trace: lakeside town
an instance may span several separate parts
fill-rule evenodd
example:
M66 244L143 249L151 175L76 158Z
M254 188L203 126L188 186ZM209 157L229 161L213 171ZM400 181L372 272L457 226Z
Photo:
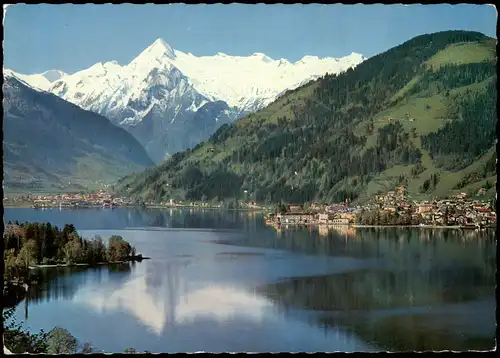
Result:
M423 201L410 200L406 194L406 188L401 184L393 190L381 195L377 195L363 205L350 206L348 200L342 203L330 204L319 204L315 202L303 205L282 205L277 209L270 206L264 206L252 201L240 201L230 207L223 202L187 202L170 200L165 202L139 202L130 198L115 196L101 189L95 193L89 194L22 195L15 197L4 197L4 206L20 206L36 208L48 208L71 209L100 207L105 208L136 206L160 208L178 208L235 209L273 212L265 216L266 223L270 225L279 226L283 224L290 225L371 226L426 226L479 228L496 226L496 213L491 201L474 199L470 198L468 194L462 193L457 194L452 197ZM479 188L478 197L482 194Z
M114 197L109 193L102 189L94 193L87 194L83 193L65 194L53 194L39 195L27 194L8 197L9 196L4 197L3 202L4 206L31 207L36 209L41 208L83 208L100 207L107 208L132 205L132 200L120 197Z
M308 207L297 205L284 206L277 212L266 216L266 223L278 228L282 225L317 225L362 227L363 226L415 226L438 227L471 228L477 228L496 227L496 213L491 201L485 200L473 200L465 193L459 193L450 198L437 199L419 202L410 200L406 197L406 188L402 185L383 195L378 195L362 206L350 207L348 202L329 205L313 203ZM480 188L478 195L482 194Z
M177 207L181 208L186 207L197 208L218 209L229 208L224 202L202 202L174 201L173 199L163 202L147 201L145 202L134 200L130 198L113 195L102 189L94 193L53 194L39 195L28 194L8 196L4 197L3 201L3 205L7 207L28 207L36 209L53 208L68 209L91 208L99 207L108 208L137 206L154 207L164 207L168 208ZM270 208L265 206L259 205L255 202L247 202L241 201L236 205L238 209L257 210L269 210Z

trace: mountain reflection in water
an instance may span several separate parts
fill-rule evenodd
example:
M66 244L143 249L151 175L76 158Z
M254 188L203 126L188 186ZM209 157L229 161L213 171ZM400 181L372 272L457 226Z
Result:
M117 310L124 310L134 315L156 333L161 334L167 324L173 325L193 320L201 316L206 316L224 321L235 315L245 315L253 319L260 319L263 315L263 309L272 306L263 299L253 296L244 291L229 287L207 284L200 288L189 288L180 271L189 263L185 262L152 263L154 267L148 264L139 266L133 278L114 288L107 288L103 290L98 284L88 286L78 294L75 301L88 305L102 312Z
M117 209L112 211L92 210L66 214L52 211L39 212L21 209L6 211L6 220L24 220L29 218L58 223L73 222L85 237L120 235L151 260L116 266L93 268L62 268L39 271L41 284L30 288L29 297L17 307L17 318L22 319L26 307L29 314L25 322L31 328L49 330L55 326L65 327L82 341L90 341L99 349L116 353L128 347L155 352L230 351L264 352L297 351L448 350L491 349L495 335L495 300L496 248L495 231L476 232L472 231L396 228L281 228L279 233L264 224L261 216L238 212Z
M181 272L189 264L189 260L166 262L144 262L140 264L123 264L89 269L70 267L51 269L40 269L38 274L41 285L30 287L27 303L34 305L45 302L64 299L88 306L102 314L114 311L126 311L133 315L157 334L161 334L167 324L173 325L194 320L198 317L207 316L213 319L224 321L236 315L244 315L253 320L260 320L264 314L264 310L272 308L271 303L246 291L233 287L206 283L198 287L189 287ZM132 266L134 266L134 275L130 275Z

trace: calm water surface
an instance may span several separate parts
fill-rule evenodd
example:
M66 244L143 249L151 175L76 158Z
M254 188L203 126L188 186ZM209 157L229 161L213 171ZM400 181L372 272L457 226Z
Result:
M153 352L234 351L238 352L321 351L453 350L490 349L494 346L495 328L495 301L496 245L494 232L485 232L419 229L363 229L337 230L288 228L279 232L263 225L262 215L237 211L136 209L91 209L72 211L21 209L5 209L4 221L47 221L59 226L72 222L85 237L120 235L133 244L141 254L152 258L139 263L91 269L64 268L39 270L43 284L31 288L28 296L17 308L17 318L33 330L65 327L82 342L89 341L99 350L118 353L129 347Z

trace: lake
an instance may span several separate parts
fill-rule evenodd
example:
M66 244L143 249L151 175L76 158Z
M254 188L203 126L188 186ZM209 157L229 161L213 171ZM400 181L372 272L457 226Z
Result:
M71 222L84 237L120 235L150 260L134 263L96 268L55 268L39 270L43 279L38 287L31 287L26 299L17 306L17 319L33 330L49 330L55 326L66 328L82 342L90 342L101 352L123 352L126 348L154 352L301 352L451 350L493 349L495 336L495 293L496 251L495 232L404 228L322 229L284 228L280 231L265 226L262 214L249 212L188 209L142 209L130 208L73 210L5 208L4 221L43 221L60 226Z

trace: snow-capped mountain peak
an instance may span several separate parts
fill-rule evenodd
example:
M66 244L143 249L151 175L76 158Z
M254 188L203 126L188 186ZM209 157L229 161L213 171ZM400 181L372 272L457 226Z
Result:
M119 66L121 65L117 62L119 61L113 60L111 61L109 61L105 63L105 67L106 65L111 66Z
M328 73L340 73L357 65L366 58L356 52L341 58L324 58L308 55L293 63L283 58L275 60L259 52L246 56L235 56L219 52L215 55L197 56L174 49L160 37L144 50L127 65L121 66L117 61L101 62L71 75L55 70L36 75L14 75L32 86L52 93L87 110L96 112L109 118L112 122L128 129L141 141L152 157L163 157L165 152L185 149L185 143L198 144L192 141L200 139L196 134L195 126L204 126L205 135L209 135L207 128L215 128L207 118L200 122L201 115L195 115L204 106L211 109L207 115L214 114L213 121L220 124L237 118L244 113L253 112L268 105L285 92ZM189 140L179 140L183 127L192 132ZM225 103L225 108L213 103ZM221 115L225 120L217 120ZM230 109L230 114L223 112Z
M262 53L254 53L253 52L252 57L257 58L261 60L266 62L270 62L274 61L273 59L269 57Z
M150 60L154 59L157 60L161 60L167 58L171 60L175 60L176 56L176 51L167 43L162 39L158 38L155 42L145 49L137 58L133 60L133 62L139 60L146 58Z
M308 62L315 61L321 60L320 59L320 58L316 56L305 55L302 59L301 59L294 64L304 64Z
M95 64L88 69L78 72L73 75L61 75L57 82L63 81L70 87L75 85L79 89L61 91L62 85L58 83L52 86L50 82L44 78L36 84L30 82L30 78L22 78L27 82L42 89L53 88L55 94L72 97L67 99L79 105L95 108L94 97L100 97L102 101L111 97L115 98L116 105L127 103L133 91L137 97L147 83L171 83L164 76L185 76L184 86L191 86L200 94L210 100L223 100L231 107L235 107L244 112L254 111L269 104L283 91L295 88L301 84L328 73L339 73L357 65L365 59L362 55L354 52L342 58L323 58L307 55L293 64L286 59L274 60L263 53L256 52L247 57L230 55L220 52L212 56L196 56L173 49L164 39L158 38L126 66L121 66L115 61ZM97 108L109 108L108 104L100 103ZM114 93L98 95L101 91L110 91ZM159 75L162 80L152 78Z
M363 56L364 55L357 53L353 52L348 56L347 55L346 59L354 63L356 63L358 64L367 59L367 57Z
M154 69L166 69L171 68L173 63L176 59L176 51L167 43L163 39L159 38L153 44L148 47L126 66L128 72L133 73L139 77L145 77Z

